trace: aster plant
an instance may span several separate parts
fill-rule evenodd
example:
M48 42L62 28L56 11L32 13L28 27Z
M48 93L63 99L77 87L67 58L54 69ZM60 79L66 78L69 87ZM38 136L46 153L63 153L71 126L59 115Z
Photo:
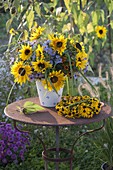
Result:
M27 152L27 146L30 145L30 141L28 133L19 132L19 131L12 127L12 125L8 123L2 122L0 124L0 164L5 165L9 163L13 163L12 162L17 164L18 162L23 161L24 161L25 158L24 157L25 152Z

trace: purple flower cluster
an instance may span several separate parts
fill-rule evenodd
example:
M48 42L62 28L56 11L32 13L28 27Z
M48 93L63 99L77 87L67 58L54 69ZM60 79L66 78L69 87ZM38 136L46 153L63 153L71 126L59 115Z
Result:
M23 161L24 159L24 154L27 150L26 146L30 145L30 142L28 133L20 132L19 131L12 127L12 125L4 122L1 122L0 125L0 163L4 164L8 164L10 162L18 163L19 161Z

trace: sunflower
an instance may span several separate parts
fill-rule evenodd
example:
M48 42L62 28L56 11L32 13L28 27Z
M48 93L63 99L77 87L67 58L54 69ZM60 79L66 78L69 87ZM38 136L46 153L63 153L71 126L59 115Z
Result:
M78 54L77 52L76 59L76 67L78 67L78 69L82 69L82 70L86 68L88 62L88 58L86 53L84 52L79 52Z
M42 82L43 84L45 89L49 89L47 90L51 91L53 90L53 86L56 90L56 91L60 90L60 87L61 89L64 85L65 77L63 72L60 71L62 70L58 71L53 71L49 74L48 78L49 76L50 81L46 80L48 81L44 80Z
M34 71L35 71L39 73L44 73L47 68L51 68L53 66L50 64L51 63L46 61L42 59L40 60L35 61L37 62L32 62L32 67L33 65Z
M41 44L39 44L37 49L36 50L36 57L38 58L42 58L40 59L44 58L43 49L44 48L39 45Z
M28 45L22 45L22 49L18 51L21 53L20 54L20 58L24 61L28 59L29 59L32 54L32 48Z
M104 38L106 35L106 31L107 33L106 27L102 26L97 26L95 29L96 33L98 38Z
M50 35L49 37L51 41L50 45L51 45L53 49L59 53L61 56L62 54L66 48L67 43L67 39L65 39L63 35L59 35L59 37L55 36L51 35L53 36Z
M21 61L19 62L14 64L11 68L11 74L13 74L15 79L15 82L20 83L21 86L23 82L24 84L28 79L29 81L29 75L32 73L31 68L29 65L23 65L25 64Z
M11 28L9 32L11 35L15 35L19 33L13 29L15 28Z
M83 42L80 42L76 41L76 42L72 39L71 38L70 42L74 47L77 51L78 52L85 51L83 44Z
M41 34L42 36L42 33L44 30L45 29L39 26L38 28L35 28L31 34L30 41L32 41L37 40L40 36Z

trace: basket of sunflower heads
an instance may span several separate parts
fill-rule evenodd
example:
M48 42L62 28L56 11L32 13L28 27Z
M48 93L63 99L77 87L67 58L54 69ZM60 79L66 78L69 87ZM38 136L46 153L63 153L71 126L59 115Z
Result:
M101 102L95 97L85 96L87 95L83 96L72 96L66 95L68 96L62 96L62 100L58 103L57 102L56 108L58 115L64 116L68 118L91 118L95 115L99 114L102 106L103 106L102 102Z

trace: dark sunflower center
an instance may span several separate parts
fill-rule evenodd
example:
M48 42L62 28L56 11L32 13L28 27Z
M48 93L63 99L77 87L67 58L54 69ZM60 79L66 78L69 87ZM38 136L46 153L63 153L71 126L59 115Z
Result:
M27 71L23 68L20 68L19 70L19 74L22 76L24 76L26 72Z
M60 49L60 46L61 48L63 43L61 42L57 42L56 46L57 44L57 48L58 46Z
M99 30L99 33L102 34L103 34L103 30Z
M58 81L58 77L56 76L51 77L50 79L52 83L56 83Z
M44 63L40 63L39 62L38 67L43 69L44 67L45 69L45 64Z
M81 58L79 56L78 61L81 61Z
M30 50L28 49L25 50L25 55L28 55L30 52Z
M81 52L82 48L81 46L80 43L76 43L76 48L78 48Z

